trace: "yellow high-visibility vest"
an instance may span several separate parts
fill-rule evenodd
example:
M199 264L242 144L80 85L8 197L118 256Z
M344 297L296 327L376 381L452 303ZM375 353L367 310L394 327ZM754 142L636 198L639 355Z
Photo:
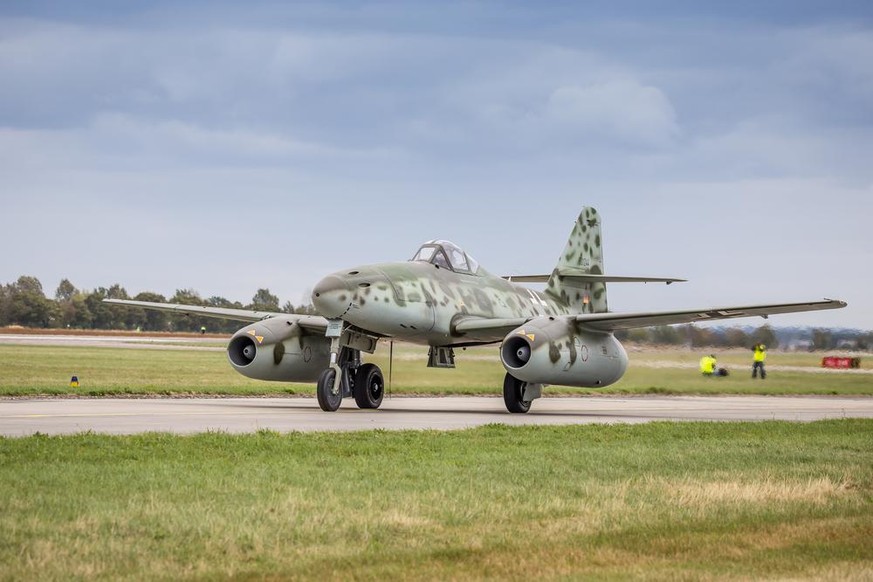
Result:
M765 348L759 347L761 346L756 346L754 352L754 362L764 362L766 358L766 353Z

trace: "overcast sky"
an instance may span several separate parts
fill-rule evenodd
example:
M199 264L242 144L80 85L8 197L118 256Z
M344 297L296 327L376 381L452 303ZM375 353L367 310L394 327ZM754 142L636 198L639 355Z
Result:
M678 286L610 285L611 310L632 311L834 298L850 302L842 311L773 317L771 324L873 328L873 6L869 1L733 1L715 9L698 2L346 2L324 3L180 1L136 2L53 2L5 0L0 12L0 284L36 275L50 297L64 276L85 290L121 282L131 295L148 290L171 296L180 287L247 303L260 286L299 305L321 275L356 264L409 259L423 240L453 239L496 275L550 272L582 205L595 206L603 215L606 271L616 275L679 276L691 281Z

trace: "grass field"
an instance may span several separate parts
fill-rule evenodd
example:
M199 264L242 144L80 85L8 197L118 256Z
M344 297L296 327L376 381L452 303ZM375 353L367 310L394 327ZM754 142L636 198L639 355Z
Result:
M0 440L0 580L121 579L556 579L587 577L618 579L872 579L873 568L873 420L842 420L811 423L699 423L556 427L489 427L457 432L370 432L350 434L208 434L186 437L153 434L125 437L91 435Z
M261 394L315 394L313 385L273 383L250 380L236 373L230 366L223 351L184 349L148 349L103 347L0 345L0 395L15 396L27 395L212 394L256 395ZM744 351L719 354L720 365L726 365L733 373L727 378L703 378L696 371L700 353L682 350L630 351L630 366L624 378L613 386L596 390L550 387L545 394L627 394L648 393L671 394L873 394L873 376L868 370L822 372L819 367L821 354L791 354L771 353L768 359L769 377L765 382L754 381L749 377L750 355ZM392 391L397 394L500 394L504 373L495 347L457 350L457 370L426 369L426 348L399 344L395 350ZM369 360L379 364L388 375L387 348L383 346ZM70 388L69 382L74 374L80 379L80 388Z

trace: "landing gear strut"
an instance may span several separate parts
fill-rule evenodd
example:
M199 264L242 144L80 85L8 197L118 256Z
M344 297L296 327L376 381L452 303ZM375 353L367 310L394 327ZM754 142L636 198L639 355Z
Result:
M317 399L321 409L328 412L336 411L340 406L343 398L353 396L358 407L362 409L378 409L382 402L384 393L384 381L382 373L379 367L373 364L362 364L359 350L343 347L339 351L335 364L323 371L319 377L316 388ZM341 373L337 382L337 368Z

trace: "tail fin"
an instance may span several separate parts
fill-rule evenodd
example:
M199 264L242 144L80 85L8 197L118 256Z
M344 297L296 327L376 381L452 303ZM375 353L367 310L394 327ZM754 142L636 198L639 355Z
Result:
M566 246L548 281L546 292L570 306L571 310L580 313L599 313L608 312L606 286L604 282L587 281L582 277L565 276L559 273L571 271L579 274L604 275L600 216L594 208L584 206L573 228Z

